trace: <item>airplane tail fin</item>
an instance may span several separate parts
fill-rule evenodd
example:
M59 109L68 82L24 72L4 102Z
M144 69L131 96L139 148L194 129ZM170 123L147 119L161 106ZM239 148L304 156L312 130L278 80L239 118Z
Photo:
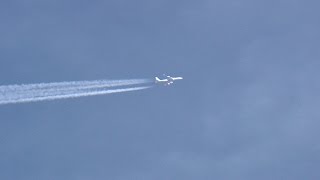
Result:
M155 77L155 81L157 84L160 80L158 77Z

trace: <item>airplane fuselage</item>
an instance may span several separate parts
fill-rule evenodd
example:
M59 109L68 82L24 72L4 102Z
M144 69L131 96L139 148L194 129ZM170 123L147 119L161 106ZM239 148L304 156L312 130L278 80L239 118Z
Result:
M163 85L165 86L170 85L174 83L174 81L178 80L182 80L184 78L180 77L176 77L166 76L166 78L162 79L161 79L157 77L155 77L155 83L158 84Z

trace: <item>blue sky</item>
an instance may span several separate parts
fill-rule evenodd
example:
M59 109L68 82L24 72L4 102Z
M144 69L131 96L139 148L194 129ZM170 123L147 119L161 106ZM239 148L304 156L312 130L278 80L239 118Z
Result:
M0 2L0 65L1 85L11 84L106 79L151 78L164 73L184 76L185 80L169 88L155 88L144 91L102 96L46 102L0 106L0 179L69 179L112 179L116 180L131 179L209 179L319 179L320 152L319 137L319 95L320 21L319 2L310 0L253 1L249 0L202 0L196 1L166 0L146 0L130 1L126 0L94 1L5 0Z

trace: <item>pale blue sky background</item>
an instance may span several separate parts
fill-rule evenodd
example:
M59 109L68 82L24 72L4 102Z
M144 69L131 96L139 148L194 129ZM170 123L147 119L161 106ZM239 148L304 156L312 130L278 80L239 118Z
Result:
M154 88L150 90L103 96L46 102L0 106L0 179L23 180L45 179L92 180L108 179L119 180L134 179L159 180L168 179L189 180L238 179L242 180L319 179L320 153L319 137L320 115L319 71L320 47L320 2L313 0L266 0L262 1L244 0L139 0L135 1L123 0L54 0L1 0L0 5L0 68L1 84L10 84L105 79L150 78L163 73L185 76L185 80L169 88Z

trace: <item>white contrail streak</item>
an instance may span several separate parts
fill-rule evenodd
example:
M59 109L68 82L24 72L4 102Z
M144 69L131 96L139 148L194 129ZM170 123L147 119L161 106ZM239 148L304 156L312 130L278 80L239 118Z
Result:
M0 105L9 104L21 103L32 102L46 101L53 100L62 99L73 98L91 96L102 95L109 94L125 92L142 90L145 89L151 88L153 86L144 86L142 87L125 88L121 89L103 90L92 91L86 92L82 92L67 94L55 95L51 96L37 97L29 97L7 100L1 100L0 98Z
M84 90L96 88L107 88L125 86L139 85L144 84L148 84L153 81L146 79L133 79L131 80L107 80L85 81L77 81L69 82L49 83L33 84L25 85L18 85L0 86L0 100L2 93L2 98L13 98L17 97L22 98L25 96L29 97L34 96L38 97L41 96L48 96L59 95L62 93L72 93L70 92L76 93L80 90Z
M0 86L0 93L3 92L21 91L30 90L55 89L65 89L78 87L80 88L96 86L97 87L114 87L121 86L134 85L139 84L150 83L151 81L147 79L134 79L130 80L105 80L85 81L78 81L64 82L46 83L19 85L14 85Z
M86 96L90 96L104 94L116 93L123 92L140 90L145 89L151 86L137 87L127 87L130 86L140 86L144 84L150 83L152 81L145 79L134 79L132 80L110 80L88 81L60 82L61 83L44 83L38 84L20 85L16 85L0 86L0 105L4 104L17 103L30 102L50 100L59 99L72 98Z

